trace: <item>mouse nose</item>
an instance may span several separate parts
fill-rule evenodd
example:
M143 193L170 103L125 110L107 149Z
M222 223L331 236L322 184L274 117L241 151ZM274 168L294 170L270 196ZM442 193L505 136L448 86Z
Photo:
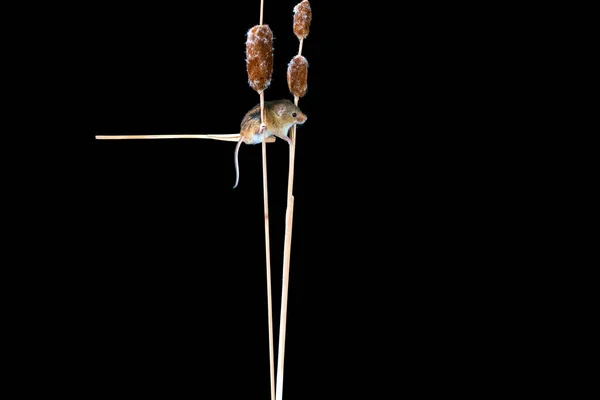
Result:
M307 116L304 114L300 114L299 116L298 114L297 120L299 124L303 124L307 119Z

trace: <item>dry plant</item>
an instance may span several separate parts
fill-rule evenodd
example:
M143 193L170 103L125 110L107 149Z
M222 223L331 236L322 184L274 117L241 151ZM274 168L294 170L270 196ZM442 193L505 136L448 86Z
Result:
M246 51L246 62L249 86L259 94L260 98L261 123L259 134L264 134L266 127L264 109L264 91L270 85L273 68L273 34L269 26L263 24L263 18L264 0L261 0L260 17L260 24L253 27L247 32ZM267 161L266 154L266 141L263 135L262 151L263 190L266 258L266 269L268 313L269 347L271 398L273 400L275 395L273 330L272 315L271 276L268 201Z
M275 390L271 279L267 171L266 144L276 141L275 135L262 140L262 160L266 262L266 274L268 313L270 368L271 400L281 400L283 391L283 370L289 277L294 197L293 192L294 167L296 140L296 124L289 131L291 142L290 149L284 249L282 295L278 360L277 379L277 388ZM268 25L263 24L264 0L260 2L260 23L248 30L246 44L246 62L249 86L259 94L261 122L259 134L264 134L265 128L264 91L270 86L273 67L273 34ZM297 107L299 99L305 95L307 90L307 74L308 62L302 55L303 40L308 36L312 15L309 1L303 0L294 7L293 31L299 40L299 48L298 55L294 56L288 65L287 78L289 90L294 96L294 103ZM133 135L96 135L95 138L101 140L141 139L208 139L237 142L240 138L240 133L222 135L200 134Z
M110 140L137 139L210 139L224 141L238 142L240 137L239 133L234 134L217 135L207 134L173 134L155 135L157 134L149 135L96 135L95 139ZM269 143L275 142L275 136L267 137L266 142Z
M290 148L288 182L284 251L282 291L278 357L276 392L276 400L281 400L283 393L283 380L287 307L289 280L294 201L293 188L296 140L296 124L290 130L292 144ZM303 0L294 7L293 31L299 40L299 50L298 55L294 56L288 65L287 78L289 90L294 96L294 103L297 107L299 99L305 95L307 90L307 76L308 62L302 55L303 42L309 33L312 14L310 4L307 0Z

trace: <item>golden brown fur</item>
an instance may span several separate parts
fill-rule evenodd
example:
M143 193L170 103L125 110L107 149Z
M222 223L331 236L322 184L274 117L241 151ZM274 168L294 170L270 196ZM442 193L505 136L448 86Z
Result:
M265 126L264 137L275 136L287 141L290 146L291 142L288 136L288 132L291 127L296 124L302 124L307 120L307 116L293 103L289 100L283 99L284 100L266 101L264 104L264 120ZM241 123L240 134L240 138L236 146L234 153L234 158L236 174L236 181L233 189L238 185L239 178L238 152L242 142L248 144L254 144L261 143L264 135L260 134L261 118L260 103L246 113Z
M307 117L296 105L289 100L283 99L284 100L266 101L264 105L264 113L266 129L266 137L274 135L282 139L286 140L289 129L292 125L304 123ZM262 142L262 135L258 136L261 122L260 103L246 113L241 123L240 134L245 144L255 144ZM296 116L292 115L296 112Z

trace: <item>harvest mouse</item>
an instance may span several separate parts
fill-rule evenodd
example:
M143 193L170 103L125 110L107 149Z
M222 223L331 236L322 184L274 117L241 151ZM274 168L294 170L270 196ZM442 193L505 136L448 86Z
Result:
M291 139L287 136L290 128L296 124L302 124L307 120L307 116L292 102L286 99L281 100L269 101L264 101L264 126L261 126L261 116L260 103L248 111L241 122L240 137L235 149L234 157L236 173L236 181L233 190L237 187L239 179L238 153L242 142L248 144L257 144L262 142L263 135L260 128L264 129L264 137L276 136L287 141L290 146L292 145Z

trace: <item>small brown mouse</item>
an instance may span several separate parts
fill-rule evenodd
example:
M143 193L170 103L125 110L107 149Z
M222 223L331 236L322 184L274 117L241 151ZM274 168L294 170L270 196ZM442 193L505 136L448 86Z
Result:
M276 136L287 141L290 146L292 145L291 139L287 136L289 130L293 125L302 124L307 120L307 116L291 101L287 99L282 100L264 101L264 122L261 126L261 114L260 103L247 112L241 123L240 134L240 138L236 146L234 156L236 175L236 181L233 190L237 187L239 180L238 152L242 142L248 144L257 144L262 142L263 135L260 128L264 129L264 137Z

